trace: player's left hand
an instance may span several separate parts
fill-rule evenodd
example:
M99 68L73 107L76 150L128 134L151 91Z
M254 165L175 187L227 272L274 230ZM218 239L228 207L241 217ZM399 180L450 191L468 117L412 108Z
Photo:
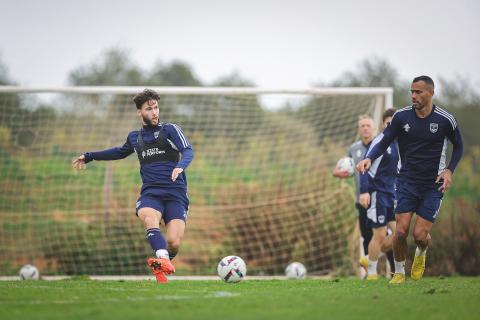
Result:
M443 192L444 193L447 191L450 186L452 182L452 172L448 169L446 169L439 174L436 180L436 183L441 183L443 184L439 187L439 191ZM442 180L443 182L443 183L441 182Z
M368 193L361 193L359 197L359 202L362 207L366 209L370 206L370 194Z
M183 169L178 167L176 167L172 172L171 178L173 182L175 182L179 174L181 174L183 171Z

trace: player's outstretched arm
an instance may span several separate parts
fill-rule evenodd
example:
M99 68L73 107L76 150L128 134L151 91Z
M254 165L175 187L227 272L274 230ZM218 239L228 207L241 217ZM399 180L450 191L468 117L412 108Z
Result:
M86 168L85 157L85 155L83 154L72 160L72 166L75 170L76 169L82 170Z

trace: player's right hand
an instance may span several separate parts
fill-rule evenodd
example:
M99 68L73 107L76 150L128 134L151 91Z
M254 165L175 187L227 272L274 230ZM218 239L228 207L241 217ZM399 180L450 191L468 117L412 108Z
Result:
M86 168L85 160L85 156L83 154L72 160L72 166L74 169L78 169L82 170Z
M333 171L333 176L339 178L346 178L350 177L348 171L340 171L340 169L336 166Z
M371 160L368 158L361 160L356 166L357 171L358 171L363 174L370 168L371 164Z

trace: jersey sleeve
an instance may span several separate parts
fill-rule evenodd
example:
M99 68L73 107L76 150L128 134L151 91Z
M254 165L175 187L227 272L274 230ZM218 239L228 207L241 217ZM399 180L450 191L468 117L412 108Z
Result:
M190 143L180 127L175 124L167 124L165 127L167 134L167 139L171 141L179 152L183 155L181 159L176 166L177 167L184 169L190 164L194 157L193 149Z
M368 179L368 173L366 172L362 173L360 173L360 194L365 193L367 193L369 188Z
M126 142L120 147L116 147L100 151L88 152L84 154L85 158L85 164L94 160L100 161L105 160L117 160L122 159L128 156L134 152L133 147L127 136Z
M368 151L365 156L365 158L369 158L372 162L384 153L390 145L397 137L400 131L401 123L399 117L396 112L393 117L390 125L388 125L386 129L376 138L381 137L375 145L372 144L371 148Z
M446 169L448 169L453 173L461 158L463 153L463 140L458 126L455 120L450 128L452 129L447 132L447 138L449 139L453 146L453 148L450 162Z

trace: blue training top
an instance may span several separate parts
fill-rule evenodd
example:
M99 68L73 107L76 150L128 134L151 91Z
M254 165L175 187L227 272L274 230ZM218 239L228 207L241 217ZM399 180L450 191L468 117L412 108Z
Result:
M399 176L399 180L421 185L426 186L433 186L439 173L448 168L453 173L463 153L463 143L460 131L458 127L457 122L453 115L438 106L433 105L432 111L427 117L423 118L418 117L413 106L406 107L397 111L393 116L391 124L384 130L382 139L368 151L366 157L373 161L384 153L388 146L397 138L398 143L401 165ZM446 165L446 160L447 138L451 141L453 148L451 159L447 168Z
M363 193L378 191L389 195L395 198L395 190L396 178L398 173L399 163L399 158L397 142L395 141L391 143L391 144L383 154L374 161L369 169L366 173L360 175L360 192ZM383 133L375 138L370 144L368 149L373 148L383 137Z
M171 175L174 168L181 168L185 170L193 159L194 153L191 145L179 126L169 123L163 123L153 127L149 126L145 126L139 131L133 131L128 134L126 141L123 146L94 152L89 152L85 153L85 163L95 160L115 160L122 159L139 150L137 140L140 131L144 143L154 143L159 136L165 137L173 149L181 153L182 156L179 162L173 161L158 161L141 165L140 170L140 174L143 182L142 191L149 187L159 187L178 188L186 190L187 186L187 179L184 171L179 175L174 183L171 179Z

